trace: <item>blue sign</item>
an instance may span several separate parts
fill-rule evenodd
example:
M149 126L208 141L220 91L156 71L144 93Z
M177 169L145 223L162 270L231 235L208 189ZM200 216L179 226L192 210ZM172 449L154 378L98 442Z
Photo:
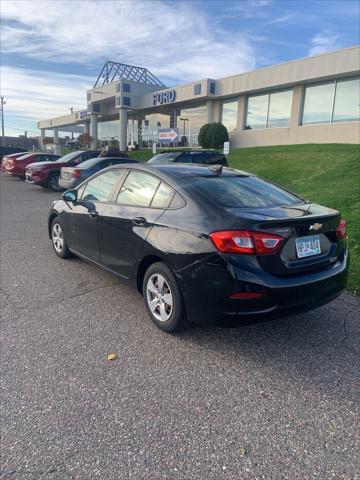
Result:
M175 128L166 128L162 129L158 129L158 139L160 143L174 143L178 141L179 135L179 129Z
M176 91L174 90L170 90L168 91L161 92L155 93L153 95L153 105L159 105L171 103L175 101L176 99Z

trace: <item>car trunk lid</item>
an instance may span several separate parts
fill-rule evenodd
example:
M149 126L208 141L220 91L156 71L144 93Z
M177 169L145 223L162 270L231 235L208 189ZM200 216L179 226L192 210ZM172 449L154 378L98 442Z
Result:
M273 254L258 255L257 259L261 267L270 273L280 276L296 275L302 273L324 269L336 262L339 257L344 253L344 242L338 240L336 231L340 221L340 213L334 210L312 203L280 207L250 208L232 208L226 210L234 217L234 229L237 217L240 222L241 228L247 228L253 231L266 232L285 238L279 249Z

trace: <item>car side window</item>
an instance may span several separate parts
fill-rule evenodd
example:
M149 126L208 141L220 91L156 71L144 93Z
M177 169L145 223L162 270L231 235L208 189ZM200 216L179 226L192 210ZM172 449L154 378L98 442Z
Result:
M136 206L149 207L160 183L160 180L149 174L138 171L131 171L124 182L118 195L116 202L119 204Z
M105 202L109 201L114 190L119 180L124 173L120 170L112 170L97 176L93 179L88 182L82 192L81 197L82 200Z
M164 183L162 181L161 183L158 187L156 192L151 203L151 207L156 208L168 208L170 204L175 193L174 189L173 189Z
M189 152L183 152L176 158L175 162L178 163L190 163L191 161L191 159L188 153Z
M189 163L205 163L207 158L207 156L202 153L190 153L189 157L190 157Z
M177 193L175 193L170 204L170 208L175 209L180 208L186 205L185 204L185 203L181 196Z

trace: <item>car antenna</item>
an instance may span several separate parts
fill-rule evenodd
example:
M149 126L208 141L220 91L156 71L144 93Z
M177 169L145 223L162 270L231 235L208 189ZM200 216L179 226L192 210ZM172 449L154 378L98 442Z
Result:
M210 170L216 174L217 175L221 175L223 167L223 165L219 164L217 165L212 165L208 167L209 169Z

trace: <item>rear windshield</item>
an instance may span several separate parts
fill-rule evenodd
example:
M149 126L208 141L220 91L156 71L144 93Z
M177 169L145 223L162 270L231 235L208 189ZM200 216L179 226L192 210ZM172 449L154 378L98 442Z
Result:
M303 203L301 199L274 185L256 177L248 176L209 176L205 177L193 177L186 180L186 187L195 192L201 194L209 200L224 208L270 207L275 206L293 205Z
M56 162L61 163L66 163L70 161L80 154L82 152L80 151L74 151L76 152L71 152L59 158Z
M170 153L165 153L159 154L151 158L148 162L149 163L166 163L174 161L178 157L181 155L181 152L168 152Z

